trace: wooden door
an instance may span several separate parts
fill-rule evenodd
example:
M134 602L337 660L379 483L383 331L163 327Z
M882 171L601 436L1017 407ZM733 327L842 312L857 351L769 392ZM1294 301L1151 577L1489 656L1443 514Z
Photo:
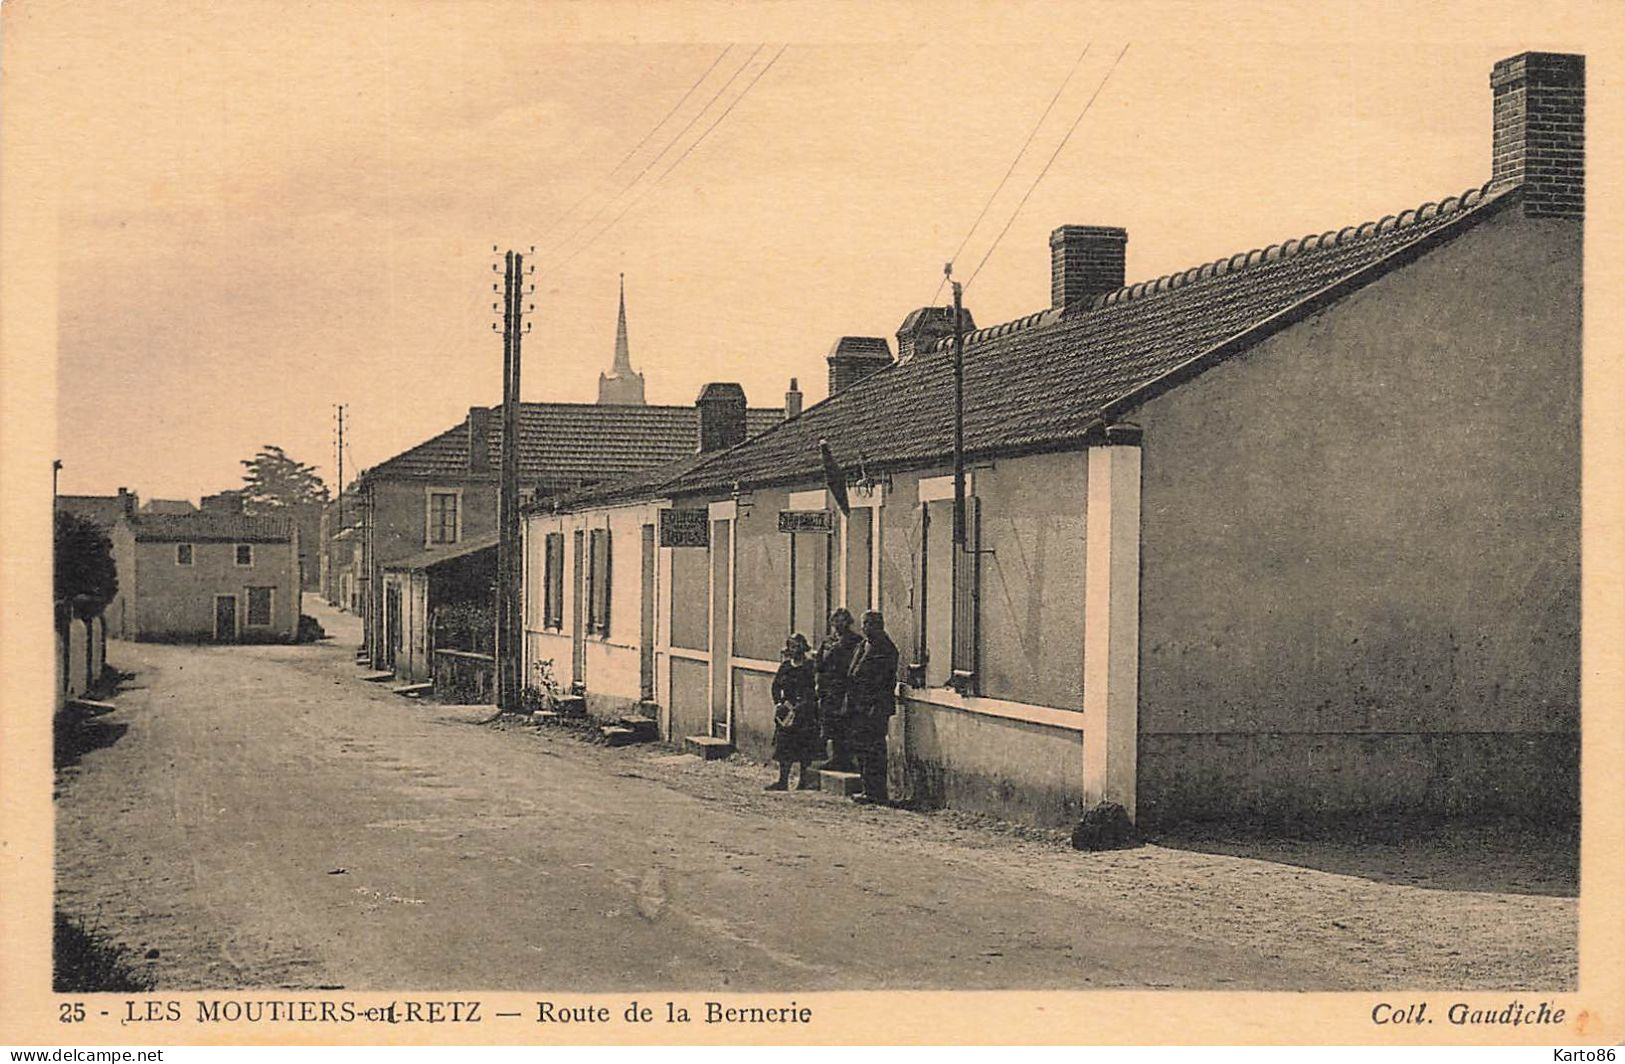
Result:
M236 640L237 634L236 611L236 595L216 595L215 600L214 639L218 642L232 642Z
M654 524L644 524L641 528L640 634L640 697L647 702L655 698L655 599L656 547L655 528Z
M710 733L713 737L731 740L731 665L733 612L732 607L732 537L735 524L730 520L719 520L712 523L711 546L711 620L710 653L711 663Z
M572 555L572 681L585 687L586 679L585 669L586 661L585 645L586 599L584 557L585 551L585 538L583 530L577 530L573 534Z

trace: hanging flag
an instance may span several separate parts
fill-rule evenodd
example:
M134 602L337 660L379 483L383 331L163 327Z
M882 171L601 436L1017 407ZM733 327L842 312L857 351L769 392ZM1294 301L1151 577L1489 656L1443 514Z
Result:
M818 442L826 483L836 505L843 514L850 515L850 506L847 493L845 475L826 440L821 438Z

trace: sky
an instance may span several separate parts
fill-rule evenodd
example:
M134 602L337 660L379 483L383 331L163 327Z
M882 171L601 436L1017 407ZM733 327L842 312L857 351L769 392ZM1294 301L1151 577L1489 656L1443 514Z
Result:
M1049 231L1069 222L1126 227L1130 282L1283 240L1384 216L1481 185L1490 174L1490 66L1524 49L1586 51L1585 37L1527 7L1471 19L1399 5L762 5L368 2L206 5L116 2L11 8L5 24L11 125L26 124L55 201L55 417L62 492L190 499L240 484L240 460L273 443L335 480L334 403L346 404L346 474L377 463L500 401L501 341L492 328L493 247L537 247L533 331L525 341L524 400L590 402L613 353L618 276L625 273L631 354L652 402L690 404L706 381L738 380L755 406L778 406L792 376L812 403L825 397L825 354L841 335L892 336L906 314L937 294L944 264L968 235L954 269L978 324L992 325L1048 306Z

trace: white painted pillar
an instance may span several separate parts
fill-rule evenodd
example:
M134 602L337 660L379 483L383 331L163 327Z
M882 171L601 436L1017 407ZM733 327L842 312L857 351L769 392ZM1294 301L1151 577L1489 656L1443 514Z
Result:
M1137 711L1138 704L1141 448L1139 427L1125 424L1108 428L1104 443L1088 448L1084 645L1084 807L1105 801L1121 804L1132 819L1136 814Z

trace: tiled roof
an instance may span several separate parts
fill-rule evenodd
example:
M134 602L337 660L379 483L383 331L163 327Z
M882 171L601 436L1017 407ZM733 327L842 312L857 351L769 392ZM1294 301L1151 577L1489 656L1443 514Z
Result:
M698 412L694 406L647 406L547 403L523 403L521 407L521 477L525 482L578 483L621 478L695 454L698 443ZM406 478L459 478L468 476L468 432L466 421L368 470L363 479ZM492 407L486 474L494 478L500 470L502 429L501 407ZM784 418L782 409L752 409L747 411L747 435L758 434Z
M466 557L482 551L495 549L499 540L498 533L492 532L471 537L456 545L427 550L384 564L383 568L390 571L424 569L440 563Z
M214 512L195 511L188 513L140 513L128 519L137 541L176 542L224 541L235 542L287 542L291 540L293 526L287 517L269 515L253 516Z
M56 498L56 508L60 511L66 511L105 527L110 527L125 515L125 497L116 496L86 496L60 495Z
M197 508L188 500L152 499L141 505L140 512L144 514L183 514L196 512Z
M1513 189L1485 187L1379 220L1284 242L1120 289L1063 312L1051 309L968 334L965 352L965 446L972 456L1041 448L1082 440L1128 407L1229 355L1458 233L1513 196ZM952 340L945 340L909 359L878 371L756 438L696 465L647 492L664 496L810 479L821 474L818 440L827 437L840 462L851 470L862 461L874 469L940 461L952 454Z

